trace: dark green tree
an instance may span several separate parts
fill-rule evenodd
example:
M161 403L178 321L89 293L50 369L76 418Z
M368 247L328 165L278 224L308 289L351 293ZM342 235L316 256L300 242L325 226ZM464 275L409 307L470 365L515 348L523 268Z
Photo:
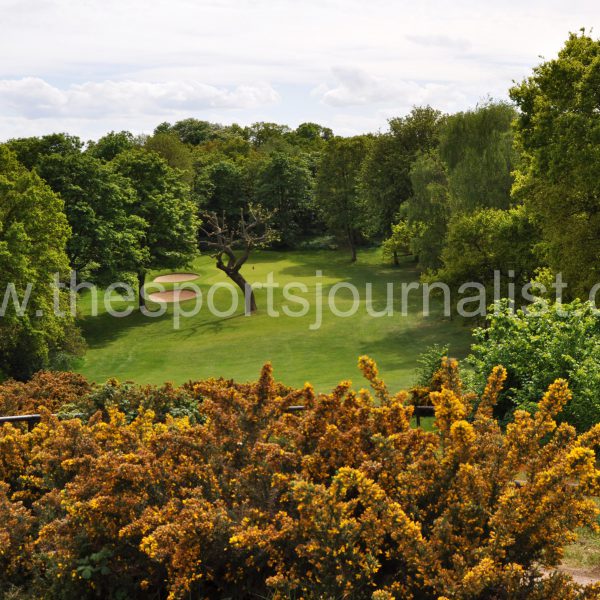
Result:
M63 155L80 153L83 147L83 143L78 137L63 133L59 133L39 137L35 137L12 139L7 142L8 147L16 154L18 161L28 169L32 169L36 167L42 157L53 154L58 154Z
M377 136L371 145L363 166L360 179L361 191L364 196L376 232L388 236L401 205L412 195L412 189L410 173L413 163L420 152L426 152L437 145L440 124L442 117L440 112L428 106L415 108L405 117L390 119L389 124L389 132Z
M140 305L145 304L142 291L147 271L153 269L176 268L184 266L195 257L197 250L197 233L198 229L197 208L191 198L189 187L182 180L181 173L171 168L164 159L155 153L140 149L136 149L119 154L114 161L116 171L129 180L136 194L136 198L131 208L131 213L146 223L143 239L142 253L135 269L137 275L140 293Z
M193 118L188 118L179 121L172 125L166 122L160 124L154 131L155 134L168 133L174 134L184 143L193 146L198 146L216 137L224 126Z
M40 175L63 200L67 217L73 233L67 245L67 250L71 266L79 275L97 283L104 284L127 278L128 274L136 272L137 265L145 260L144 237L148 223L133 212L137 200L137 196L129 180L115 172L113 165L86 153L63 154L52 154L41 157L37 169Z
M247 174L242 163L229 159L222 159L197 169L196 178L194 182L194 194L201 212L213 212L220 216L224 215L227 220L232 223L236 221L240 214L240 210L247 208L249 196Z
M310 208L311 193L313 185L311 173L305 160L301 157L280 153L273 153L263 164L258 174L255 186L255 198L258 203L272 213L271 225L278 234L280 243L290 248L297 242L299 237L313 220Z
M336 137L329 141L322 157L316 182L316 206L329 230L345 242L350 249L352 263L357 260L357 246L368 230L368 220L365 204L359 192L359 183L362 164L368 152L372 139L364 135L350 138Z

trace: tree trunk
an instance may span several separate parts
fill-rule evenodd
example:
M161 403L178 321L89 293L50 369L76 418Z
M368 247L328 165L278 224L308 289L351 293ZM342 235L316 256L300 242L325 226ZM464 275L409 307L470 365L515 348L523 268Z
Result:
M357 254L355 245L353 232L351 231L349 227L347 227L347 236L348 242L351 252L351 261L352 263L356 262L357 258Z
M395 266L399 266L399 259L397 250L395 249L393 252L393 263Z
M145 282L145 278L146 272L139 272L137 276L138 280L138 304L140 309L146 305L145 298L144 290L143 290Z
M246 314L251 314L257 311L257 308L254 291L243 276L240 271L235 271L222 269L227 275L241 290L243 294L245 302L245 310Z

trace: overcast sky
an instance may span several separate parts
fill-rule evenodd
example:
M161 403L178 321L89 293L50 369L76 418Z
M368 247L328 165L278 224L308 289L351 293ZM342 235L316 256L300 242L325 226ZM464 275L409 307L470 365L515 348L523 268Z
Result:
M158 123L192 117L225 123L247 124L261 119L295 125L308 120L325 124L341 135L385 129L387 118L404 114L414 105L428 104L448 112L470 108L486 97L505 98L512 81L524 78L542 57L553 58L571 31L593 28L600 20L599 0L428 1L354 0L0 0L0 139L65 130L89 139L111 130L128 129L136 133L150 133Z

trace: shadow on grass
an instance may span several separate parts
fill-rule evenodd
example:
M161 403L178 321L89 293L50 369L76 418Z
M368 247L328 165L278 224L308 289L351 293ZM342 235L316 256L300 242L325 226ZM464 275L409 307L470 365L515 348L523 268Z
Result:
M152 316L144 315L137 308L130 315L123 317L116 317L105 312L95 316L85 316L77 321L90 348L100 348L128 334L134 329L141 329L153 326L157 323L173 322L172 307L162 315ZM179 318L184 323L179 330L172 326L168 329L175 331L184 338L189 338L202 333L218 334L224 329L227 322L237 320L241 318L248 318L243 311L227 317L220 317L214 316L207 320L193 319L183 316ZM199 314L211 314L202 310Z
M78 323L86 340L90 348L101 347L114 340L128 333L131 329L138 328L144 328L167 319L172 319L172 315L165 313L164 315L152 317L146 316L135 309L133 313L125 317L116 317L108 313L104 312L96 316L86 316L78 320Z
M421 322L415 327L411 327L401 331L391 331L377 339L361 343L357 349L362 354L367 354L377 362L381 372L396 370L409 370L415 368L415 358L433 345L440 342L440 328L448 325L449 321L445 318L432 316ZM470 328L465 325L464 329L460 329L442 337L444 342L449 344L449 355L462 360L468 353L466 342L470 336ZM390 350L396 348L396 352ZM410 349L409 353L405 349Z

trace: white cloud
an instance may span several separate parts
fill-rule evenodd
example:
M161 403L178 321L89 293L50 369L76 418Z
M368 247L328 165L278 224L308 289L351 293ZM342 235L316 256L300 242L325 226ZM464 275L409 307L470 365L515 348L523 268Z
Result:
M600 22L600 3L596 0L454 0L419 0L369 0L213 0L0 0L0 64L0 139L21 134L68 130L86 137L123 126L137 132L151 130L157 122L192 116L226 122L248 123L257 120L278 120L292 125L308 118L351 132L372 123L385 128L385 115L400 115L415 104L429 103L443 110L465 110L487 95L505 98L512 81L526 77L542 56L554 57L571 31Z
M315 96L319 97L323 103L336 107L359 105L382 102L393 99L401 94L401 89L383 80L380 80L357 68L343 67L333 67L332 72L334 82L321 84L312 92Z
M410 34L406 36L406 39L416 44L427 47L437 47L459 51L464 51L470 49L472 45L469 40L461 38L455 38L441 34L436 35L428 34Z
M336 67L332 69L333 83L322 84L313 90L313 95L319 97L322 102L333 107L342 107L385 104L392 105L406 109L416 105L433 104L437 107L449 110L464 103L467 98L463 92L454 84L432 83L422 83L410 80L392 81L376 78L357 68Z
M132 81L114 81L88 82L70 85L65 89L60 89L39 78L26 77L21 79L10 79L0 80L0 111L7 114L35 119L48 117L89 118L148 115L167 116L182 111L194 112L207 109L250 109L276 103L279 99L278 93L269 85L243 85L230 89L208 85L195 81L176 81L155 83Z

